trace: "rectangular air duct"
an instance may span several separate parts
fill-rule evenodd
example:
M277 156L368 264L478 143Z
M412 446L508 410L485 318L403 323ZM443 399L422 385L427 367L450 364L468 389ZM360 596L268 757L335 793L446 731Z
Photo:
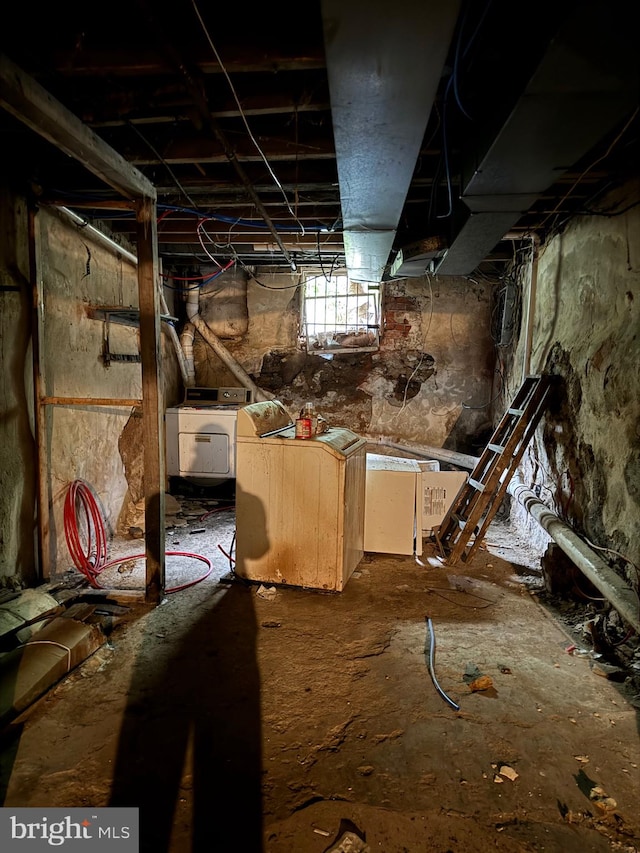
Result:
M487 148L479 155L469 157L470 167L462 180L463 222L444 257L434 268L437 275L469 275L541 195L624 119L638 103L639 71L634 24L618 10L613 13L610 4L598 0L579 4L576 15L567 20L553 40L512 111ZM629 12L631 4L623 4Z
M379 0L322 0L322 12L348 275L355 280L379 283L387 264L449 48L459 9L458 0L427 0L418 4L406 0L390 3Z

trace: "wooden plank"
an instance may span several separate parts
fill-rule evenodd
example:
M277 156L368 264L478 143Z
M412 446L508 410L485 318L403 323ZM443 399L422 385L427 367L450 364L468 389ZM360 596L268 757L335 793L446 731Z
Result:
M36 443L36 462L35 469L37 504L37 541L36 548L39 578L49 578L51 571L49 490L48 485L48 467L47 412L37 404L46 386L44 373L45 365L42 355L44 329L43 322L43 300L38 265L36 210L30 206L28 214L28 233L29 271L32 293L32 361L34 392L34 419Z
M125 407L135 407L141 405L142 400L137 398L98 398L78 397L46 396L40 399L41 405L68 406Z
M25 73L4 54L0 54L0 105L38 134L81 163L90 171L126 197L156 199L156 189L140 171L129 163L90 129L76 116L50 94L35 80Z
M136 217L138 228L138 285L140 316L140 347L142 374L143 412L146 572L146 594L148 602L158 602L165 590L165 530L164 525L165 483L165 455L163 381L161 351L161 312L157 247L156 206L154 199L143 199L137 204Z

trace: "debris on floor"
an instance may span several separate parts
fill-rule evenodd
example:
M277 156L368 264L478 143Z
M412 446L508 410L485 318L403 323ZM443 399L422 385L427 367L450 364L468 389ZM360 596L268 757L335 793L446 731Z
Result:
M350 820L344 819L340 821L340 826L337 836L325 853L370 853L371 848L366 842L366 836Z

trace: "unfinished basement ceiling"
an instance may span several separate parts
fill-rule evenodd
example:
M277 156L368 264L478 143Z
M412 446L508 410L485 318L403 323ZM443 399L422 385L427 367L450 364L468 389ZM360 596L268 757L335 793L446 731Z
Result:
M106 8L70 1L62 13L54 4L16 5L0 36L0 49L8 62L26 73L137 169L157 188L159 253L166 269L186 270L213 261L284 272L305 267L326 271L346 263L355 278L376 281L431 272L454 275L495 272L512 254L511 239L553 234L574 214L601 212L599 200L638 167L638 68L632 2L616 3L615 16L604 2L540 3L531 17L507 2L339 3L334 0L248 8L183 0L167 5L116 0ZM28 179L38 201L62 205L135 244L135 219L118 194L20 120L9 108L0 110L4 178L20 187ZM6 107L13 76L5 71L0 86L0 105Z

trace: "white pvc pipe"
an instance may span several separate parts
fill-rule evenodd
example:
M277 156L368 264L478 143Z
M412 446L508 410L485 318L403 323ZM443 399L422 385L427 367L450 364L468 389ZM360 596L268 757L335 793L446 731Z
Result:
M137 266L138 260L136 255L122 247L114 240L74 212L66 207L60 207L59 210L75 224L92 235L92 238L101 243L132 264Z
M512 478L508 486L508 491L530 514L592 583L613 606L624 620L637 631L640 631L640 610L638 596L628 584L579 538L577 534L548 507L541 501L539 497L516 478Z
M184 373L184 385L192 388L195 384L195 368L193 347L195 334L195 328L191 322L187 322L184 326L180 335L179 342L183 355L185 368Z
M522 379L523 383L530 374L531 368L531 357L533 338L533 329L537 283L539 239L535 234L531 238L531 248L532 254L529 269L529 283L526 305L526 314L524 321L523 368Z
M209 327L199 314L195 313L190 319L195 328L242 386L252 391L254 402L262 402L273 399L275 395L270 395L260 389L238 361L229 352L215 333Z

